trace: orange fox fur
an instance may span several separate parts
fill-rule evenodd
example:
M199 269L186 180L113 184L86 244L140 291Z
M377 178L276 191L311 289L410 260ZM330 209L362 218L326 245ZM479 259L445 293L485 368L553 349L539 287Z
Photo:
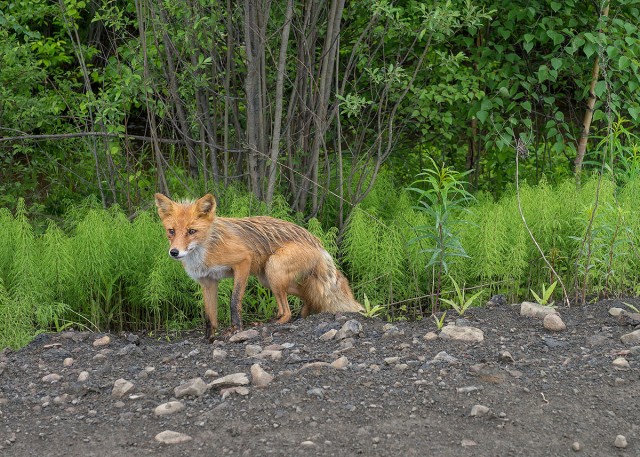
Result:
M217 329L217 302L218 282L224 278L233 277L234 283L230 304L232 326L236 329L242 329L242 301L249 275L254 274L262 285L271 289L278 304L277 323L287 323L292 316L287 297L288 293L300 297L304 303L301 312L302 317L321 312L357 312L363 307L355 300L346 278L338 271L330 254L324 249L319 240L306 230L292 223L265 216L241 218L225 218L216 216L216 200L210 193L194 202L175 202L161 194L155 194L156 206L170 242L169 255L182 262L187 274L201 284L204 299L205 313L208 319L207 336L211 337Z

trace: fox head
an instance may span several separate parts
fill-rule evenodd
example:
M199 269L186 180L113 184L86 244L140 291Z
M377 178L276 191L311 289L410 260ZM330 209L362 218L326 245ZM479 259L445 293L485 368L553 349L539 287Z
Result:
M209 230L215 217L216 201L213 195L207 194L196 201L183 203L175 202L161 194L155 193L155 201L160 218L165 228L167 236L170 242L169 255L176 259L182 259L199 246L208 238Z

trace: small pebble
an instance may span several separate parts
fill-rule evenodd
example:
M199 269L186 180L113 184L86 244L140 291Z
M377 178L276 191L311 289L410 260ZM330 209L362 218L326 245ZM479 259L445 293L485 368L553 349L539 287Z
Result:
M617 448L623 449L627 447L628 445L627 441L625 436L621 435L617 435L614 442L614 446Z

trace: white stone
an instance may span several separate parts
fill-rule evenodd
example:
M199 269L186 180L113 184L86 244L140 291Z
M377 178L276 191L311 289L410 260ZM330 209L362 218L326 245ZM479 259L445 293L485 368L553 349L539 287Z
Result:
M208 389L208 385L199 377L190 380L183 384L174 388L174 394L176 398L180 398L186 396L201 396Z
M479 342L483 341L484 337L482 330L472 327L460 327L453 325L448 325L443 327L440 333L439 337L443 339L449 339L466 342L473 343Z
M160 405L155 408L154 413L157 416L164 416L168 415L173 414L180 411L186 407L182 402L178 401L169 401L171 402L164 403Z
M249 389L245 387L239 386L235 386L237 387L231 387L219 390L223 399L226 399L229 395L233 394L237 394L243 396L245 396L249 394Z
M208 384L209 387L229 387L245 385L249 384L249 379L245 373L234 373L217 379Z
M231 342L237 343L246 341L257 338L259 335L258 331L254 329L250 329L248 330L242 331L235 334L230 337L229 340Z
M273 381L274 377L270 374L265 371L260 365L256 363L251 366L252 384L257 387L266 387L269 383Z
M611 307L608 312L611 316L616 317L617 317L622 314L626 313L626 310L622 309L623 308Z
M134 384L122 378L120 378L114 382L114 386L112 390L112 397L117 398L121 398L131 392L134 388Z
M252 357L256 356L261 353L263 349L262 348L261 346L257 345L248 344L245 348L245 355L248 357Z
M623 449L627 447L628 445L627 441L625 436L621 435L617 435L614 442L614 447Z
M217 348L213 350L213 352L212 356L214 361L220 361L224 360L227 356L227 352L226 351L222 349Z
M538 318L542 319L548 314L556 312L555 309L549 306L544 306L537 303L529 302L523 302L521 305L521 310L520 314L523 316Z
M482 405L477 404L472 407L470 414L470 416L476 417L477 416L483 416L487 414L491 410L487 407Z
M629 344L636 344L640 343L640 330L636 330L632 332L621 336L621 339L622 343Z
M186 442L191 440L192 438L188 435L170 430L166 430L157 434L155 437L156 441L166 444L177 444Z
M566 329L566 326L562 320L559 314L555 313L550 313L543 317L543 325L545 329L553 331L561 331Z
M629 369L630 365L627 359L623 357L617 357L612 363L615 368L622 369Z
M42 381L48 383L54 383L59 381L62 377L61 375L54 373L52 373L47 375L42 378Z
M78 376L77 381L79 382L83 382L87 381L89 377L89 373L86 371L81 371Z
M346 368L349 362L348 363L348 358L345 356L341 356L341 357L331 362L331 366L338 369L342 369Z
M433 332L429 332L424 335L423 339L427 341L431 341L437 339L438 337L437 333Z
M109 336L107 335L97 339L93 342L93 346L95 347L99 347L108 345L109 344L111 340Z

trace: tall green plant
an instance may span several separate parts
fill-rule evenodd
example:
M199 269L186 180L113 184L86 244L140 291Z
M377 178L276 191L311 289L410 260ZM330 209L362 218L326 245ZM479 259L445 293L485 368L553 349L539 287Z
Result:
M429 245L421 247L421 251L430 256L425 266L432 269L435 280L435 285L433 290L434 298L432 309L432 314L437 312L439 299L442 289L443 276L448 273L451 260L456 257L468 257L463 247L457 230L464 221L463 214L467 209L467 204L474 199L465 187L468 183L462 179L472 171L460 172L444 165L439 166L431 158L432 168L422 171L409 189L418 196L418 204L415 209L424 213L429 217L431 224L427 225L420 225L415 227L416 236L409 243L421 243L426 241Z

